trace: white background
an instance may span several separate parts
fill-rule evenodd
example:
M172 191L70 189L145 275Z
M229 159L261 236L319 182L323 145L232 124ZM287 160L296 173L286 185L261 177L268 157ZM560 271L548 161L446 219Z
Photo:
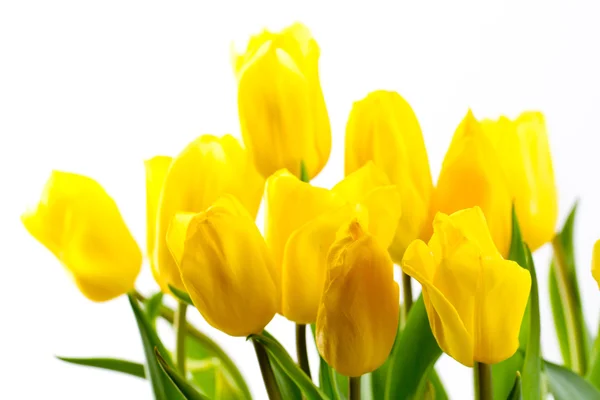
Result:
M589 272L592 243L600 236L599 143L600 83L600 11L594 2L492 4L449 2L396 7L369 2L358 8L350 4L325 6L306 1L290 3L231 2L77 1L4 1L0 3L0 322L0 398L123 399L152 397L145 380L64 364L52 356L115 356L142 361L142 347L125 297L100 305L85 300L50 253L28 236L17 217L38 194L51 168L84 173L97 179L116 200L132 232L142 247L145 242L145 205L143 160L157 154L173 155L200 133L240 133L236 113L236 89L230 61L230 44L267 25L278 27L298 19L309 25L320 44L322 84L332 122L333 149L328 166L314 182L329 187L343 177L343 131L352 102L379 88L397 90L412 104L422 126L435 180L454 129L470 106L478 117L513 116L524 109L539 109L546 113L559 190L561 222L576 198L581 199L576 234L579 275L588 325L596 332L600 294ZM240 338L231 338L211 329L192 311L197 324L222 344L239 364L257 398L265 397L251 345ZM547 292L548 247L535 254L541 291L543 353L549 360L560 361ZM444 382L454 400L472 396L471 371L445 356L437 364ZM293 325L279 317L268 328L293 351ZM145 293L155 288L146 266L137 283Z

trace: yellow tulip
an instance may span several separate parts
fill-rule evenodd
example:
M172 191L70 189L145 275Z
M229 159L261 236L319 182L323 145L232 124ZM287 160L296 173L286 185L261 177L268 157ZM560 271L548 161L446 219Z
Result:
M516 120L512 121L505 117L501 117L497 121L483 120L482 126L496 149L499 159L508 179L509 186L515 205L516 212L525 242L529 245L532 251L551 240L554 235L558 212L557 195L552 162L544 118L540 112L524 112Z
M31 235L52 252L60 261L69 273L84 296L93 301L100 302L112 299L133 289L136 278L140 270L142 261L141 251L128 229L114 201L97 182L88 177L67 172L53 171L36 206L22 215L22 222Z
M592 274L598 285L600 289L600 240L599 240L597 241L596 241L593 248L592 259Z
M152 255L154 254L156 241L157 215L160 196L168 170L172 162L172 157L164 156L156 156L151 159L145 161L146 181L146 200L147 204L146 211L147 225L146 229L147 237L147 247L146 251L150 261L151 271L156 282L160 285L163 292L168 293L169 289L165 282L161 279L156 259Z
M282 314L288 319L301 324L310 324L316 321L319 303L325 281L327 256L327 252L335 240L337 230L353 218L358 218L369 231L385 248L392 241L400 214L399 205L399 194L395 186L390 185L384 174L371 163L347 177L331 191L315 187L300 181L288 172L280 171L269 179L267 186L267 242L271 244L277 257L281 256L281 284Z
M277 295L273 260L265 242L248 211L232 195L224 195L205 211L197 214L191 213L177 213L174 217L167 236L168 245L181 270L181 278L195 306L210 325L232 336L246 336L260 333L273 317L277 309Z
M511 223L512 197L506 176L497 153L491 141L470 110L457 129L443 162L437 185L433 193L432 206L434 213L439 211L448 214L464 209L476 206L480 207L486 218L494 243L503 256L507 256L511 237Z
M265 181L253 167L249 157L236 139L228 134L220 138L210 135L203 135L192 142L172 161L165 178L159 200L153 260L154 265L158 267L158 284L165 289L169 284L179 289L184 290L177 266L166 244L166 232L176 212L191 212L196 213L207 210L217 198L226 193L236 196L252 215L256 215Z
M466 366L471 366L476 362L491 364L500 362L512 356L518 349L520 327L527 303L531 286L530 273L512 261L504 260L494 244L481 208L474 207L449 215L438 213L433 223L434 232L428 244L420 240L414 241L406 251L402 264L403 271L417 280L422 284L423 297L432 331L440 347L449 355Z
M246 145L252 154L258 170L266 177L280 169L286 168L296 176L300 176L300 164L304 162L310 179L316 176L327 162L331 148L331 133L329 120L320 84L318 68L319 47L307 28L298 22L277 33L264 31L251 39L244 54L237 55L233 61L238 82L238 108L242 134Z
M383 364L389 355L397 333L399 310L399 288L393 277L393 263L385 248L381 246L373 236L364 231L359 222L354 219L347 228L341 230L327 257L327 270L325 286L318 312L316 327L316 339L318 349L321 355L335 370L344 375L354 377L369 373Z
M423 237L429 222L430 200L433 188L427 153L419 123L411 107L398 93L380 90L371 93L363 99L354 103L346 128L345 147L345 171L348 175L371 161L383 170L392 183L400 190L403 213L398 225L393 243L388 250L395 261L400 262L404 252L412 240Z

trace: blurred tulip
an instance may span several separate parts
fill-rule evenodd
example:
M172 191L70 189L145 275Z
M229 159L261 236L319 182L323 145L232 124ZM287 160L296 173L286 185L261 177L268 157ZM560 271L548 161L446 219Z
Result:
M327 270L325 287L319 308L316 326L316 338L318 350L327 363L340 373L347 376L356 377L373 371L383 364L391 351L397 333L399 313L399 288L393 277L393 263L385 248L381 246L373 236L364 231L359 222L354 220L338 234L337 240L331 248L327 257Z
M89 299L96 302L107 301L132 290L142 263L142 256L139 248L128 229L114 201L96 181L85 176L65 172L53 171L36 206L21 217L23 223L30 234L52 252L61 262L71 275L81 292Z
M338 196L329 199L338 208L327 210L303 224L289 235L284 251L282 266L282 312L285 317L297 323L304 324L314 323L317 318L318 308L324 286L327 266L327 254L336 237L336 232L353 218L358 218L384 248L392 241L400 214L399 205L399 194L395 186L391 185L383 173L377 169L371 162L349 175L333 189L331 194ZM300 186L312 191L320 190L302 183ZM288 200L293 196L281 197ZM343 201L346 205L340 206ZM292 177L292 181L298 181Z
M197 214L191 213L177 213L174 217L167 236L167 243L181 271L181 278L195 306L210 325L232 336L246 336L260 333L273 317L277 309L277 296L273 261L265 242L248 211L232 195L224 195L205 211Z
M501 117L497 121L483 120L482 125L483 129L493 144L497 152L498 157L508 179L508 185L515 203L515 207L524 240L530 247L532 251L551 240L554 235L558 212L557 195L552 162L545 123L543 115L538 112L524 112L516 120L512 121L505 117Z
M457 129L443 162L437 185L433 193L432 206L433 212L440 212L448 214L464 209L476 206L480 207L484 214L492 237L497 248L503 256L507 256L511 237L511 223L512 197L508 182L499 157L491 141L470 110Z
M236 55L234 59L234 65L238 83L238 108L242 134L246 145L252 154L258 170L266 177L280 169L286 168L296 176L300 177L300 164L304 161L310 179L319 173L328 160L331 148L331 134L329 120L320 84L318 68L319 48L307 27L298 22L277 33L265 31L251 38L244 54Z
M406 251L402 264L403 271L417 280L422 284L423 297L432 331L442 350L461 363L470 367L476 362L491 364L500 362L512 356L518 349L520 327L527 303L531 286L530 273L512 261L504 260L494 245L482 211L478 206L457 212L449 216L442 213L437 214L433 223L434 232L428 244L420 240L414 241Z
M398 225L393 243L388 249L393 259L399 263L405 250L412 240L423 237L425 228L429 221L430 200L433 187L426 149L419 123L411 107L398 93L380 90L371 93L363 99L354 103L346 128L345 149L345 168L346 176L371 161L383 170L392 183L396 185L400 193L403 213Z
M593 248L592 259L592 274L598 285L600 289L600 240L599 240L597 241L596 241Z
M236 139L229 135L218 138L211 135L203 135L192 142L173 160L164 179L164 183L159 200L153 262L158 268L158 282L162 289L170 284L179 289L184 290L177 266L166 245L166 232L176 212L188 212L197 213L206 210L217 198L226 193L236 196L252 216L256 215L264 185L264 180L253 167L249 157Z
M156 241L157 215L160 196L168 170L172 162L172 157L164 156L156 156L151 159L145 161L146 181L146 218L147 224L146 228L147 242L147 247L146 251L150 261L151 271L156 282L160 285L163 292L168 293L169 289L161 278L156 260L153 256L155 249Z

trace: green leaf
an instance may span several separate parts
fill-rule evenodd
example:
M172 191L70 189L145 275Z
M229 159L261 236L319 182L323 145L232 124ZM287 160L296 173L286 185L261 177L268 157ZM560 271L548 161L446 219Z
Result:
M412 399L422 385L424 380L428 378L428 373L442 353L432 333L423 300L421 295L418 300L414 303L409 313L405 327L396 342L392 351L387 383L386 394L386 399Z
M188 323L186 343L186 353L188 370L191 374L192 380L207 396L212 397L213 391L216 398L226 399L230 398L250 400L252 397L246 382L236 365L222 348L212 339ZM169 323L173 324L173 311L163 305L161 314Z
M492 365L493 387L494 398L499 399L506 399L514 385L515 377L518 371L522 370L524 359L523 352L527 349L530 329L531 312L530 310L531 306L528 301L521 324L519 338L519 348L521 351L516 352L512 357L502 362ZM523 239L514 204L512 210L512 223L511 242L508 259L517 262L523 269L528 269L528 259L526 246Z
M581 298L577 278L573 236L577 204L575 204L570 213L562 229L553 242L555 256L550 266L549 289L555 327L564 362L566 366L584 375L590 362L589 355L592 351L592 340L584 319ZM564 272L560 267L556 257L560 257L564 264ZM580 343L579 352L575 347Z
M592 383L597 389L600 389L600 327L599 331L595 341L591 359L590 367L587 374L586 379Z
M493 383L493 399L506 399L514 386L516 374L522 369L524 359L524 355L522 351L517 351L513 356L506 360L496 364L492 365Z
M168 286L172 293L176 298L182 302L192 306L194 307L194 305L188 293L184 291L180 290L173 286L169 284Z
M319 386L328 397L333 400L345 400L348 395L348 377L337 373L334 369L330 367L324 359L319 355L320 360L319 369ZM311 323L311 329L313 334L313 338L316 338L316 325ZM374 397L378 399L382 397ZM362 385L361 390L362 392Z
M136 320L142 341L144 351L146 358L146 374L152 386L154 395L156 400L174 400L183 398L159 364L154 354L155 348L164 355L167 364L172 368L173 364L166 349L160 340L156 332L142 311L139 305L132 295L128 293L128 298Z
M430 383L434 393L434 399L439 400L448 400L448 396L444 386L435 369L433 369L429 375L429 383Z
M524 400L536 400L540 399L542 395L541 384L541 372L542 364L540 340L540 318L538 289L536 272L531 253L527 247L527 260L526 264L531 276L532 285L529 298L530 316L530 330L526 348L522 374L522 395Z
M549 293L555 329L563 360L565 366L570 369L572 368L570 351L564 312L563 305L559 291L553 262L549 270L549 276L548 280L549 284Z
M242 388L226 363L221 356L212 346L202 343L191 336L187 336L186 343L187 369L193 383L209 398L228 399L245 399L250 400L251 396L247 389L242 377Z
M329 399L324 393L312 383L311 379L305 374L276 339L264 330L262 335L250 335L249 338L258 342L264 346L272 363L278 365L287 376L293 381L308 400L317 399Z
M286 373L270 354L268 354L269 359L278 387L279 387L282 399L298 400L302 400L302 393L299 388L296 384Z
M145 378L144 365L138 363L125 360L110 358L72 358L57 356L57 358L63 361L74 364L104 369L127 374L141 378Z
M157 318L160 314L162 306L163 294L161 290L148 298L144 303L145 313L152 326L155 326L155 322Z
M544 365L545 372L548 378L548 382L550 391L556 400L595 399L600 399L600 392L592 384L573 372L563 367L546 361Z
M511 391L506 398L508 400L521 400L522 398L521 378L521 374L517 373L514 380L514 384L512 389Z
M161 355L161 354L156 347L154 350L156 358L160 366L163 371L169 378L171 382L178 390L184 397L187 400L208 400L208 398L201 394L173 369L165 360Z

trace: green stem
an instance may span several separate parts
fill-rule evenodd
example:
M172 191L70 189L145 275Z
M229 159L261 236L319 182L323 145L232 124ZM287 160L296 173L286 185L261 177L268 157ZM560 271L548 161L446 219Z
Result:
M360 389L361 377L359 376L357 377L349 377L349 390L348 392L349 400L360 400L361 396L361 387Z
M300 367L306 374L310 379L311 375L310 368L307 351L306 338L306 325L302 324L296 324L296 349L297 353L298 363Z
M174 326L176 338L175 350L176 356L176 365L179 371L184 378L186 375L186 355L185 344L187 323L186 318L187 305L183 302L179 302L177 310L175 314L175 319Z
M581 375L585 373L586 366L584 361L585 359L583 340L583 332L579 332L579 325L576 319L577 312L574 297L573 289L569 282L567 263L565 253L559 236L558 235L553 238L552 243L555 261L555 271L558 288L561 298L565 303L564 313L571 359L571 366L576 373Z
M402 272L402 279L403 299L404 301L405 317L404 319L405 321L412 306L413 301L412 292L411 277L408 275Z
M488 364L480 363L476 362L474 367L475 399L478 400L493 400L493 390L492 381L491 366Z
M192 337L203 347L211 349L214 353L216 357L222 361L227 371L231 372L231 376L238 385L239 388L243 391L245 399L251 399L252 396L244 378L236 365L228 355L222 349L218 344L209 337L195 328L195 327L188 322L186 328L187 334ZM174 325L175 318L175 314L173 310L162 304L160 311L160 316L168 322ZM132 293L137 300L144 303L147 299L135 289Z
M262 344L255 340L252 340L255 350L259 364L265 386L270 400L281 400L281 395L267 354Z

